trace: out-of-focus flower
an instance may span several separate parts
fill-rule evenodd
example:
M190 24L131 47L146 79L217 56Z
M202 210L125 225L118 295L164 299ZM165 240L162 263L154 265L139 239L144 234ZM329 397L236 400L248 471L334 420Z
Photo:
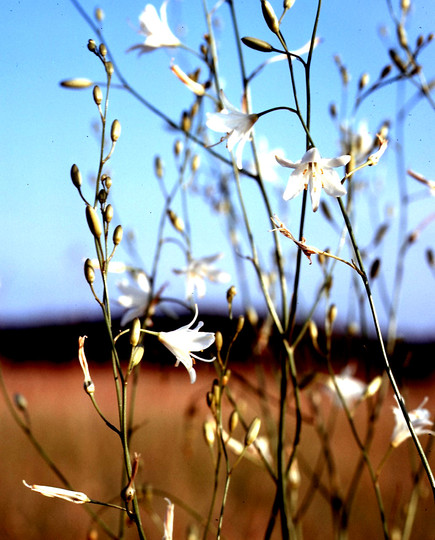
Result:
M139 55L159 48L170 47L172 48L180 46L181 43L178 39L172 32L168 25L166 9L168 1L165 0L160 9L160 18L155 7L151 4L147 4L139 17L140 27L140 32L146 36L144 43L135 45L129 48L128 51L135 50L139 50Z
M228 100L221 90L220 95L224 108L218 113L207 113L207 120L206 124L208 128L214 131L228 134L222 140L227 139L227 147L230 153L237 144L236 157L237 168L242 169L242 155L244 146L249 139L254 125L258 119L258 114L249 114L242 112L233 106Z
M352 154L354 161L358 164L366 157L373 147L373 135L369 134L367 122L363 121L360 122L356 131L353 131L351 127L347 125L340 126L340 130L342 135L340 143L341 149L345 154Z
M28 485L23 479L23 484L30 489L43 495L47 497L54 498L58 498L77 504L83 504L91 501L86 494L69 490L47 486L41 485Z
M419 407L409 412L409 417L412 425L415 431L416 435L429 434L435 436L435 432L429 429L433 424L430 418L430 413L427 409L423 408L429 398L425 397ZM391 439L391 445L395 447L399 446L402 442L411 436L402 412L399 407L392 408L395 419L395 425Z
M240 456L244 450L246 457L258 465L263 465L263 462L260 456L260 453L267 462L271 465L273 464L273 460L270 448L269 440L263 436L257 436L255 443L250 445L246 449L246 445L234 438L224 430L222 434L226 445L235 455Z
M205 280L218 283L227 283L230 279L230 275L226 272L217 269L213 267L213 263L221 258L223 254L214 255L191 260L186 268L180 269L174 269L173 272L177 274L186 274L186 298L193 296L195 288L196 288L199 298L205 296L206 290Z
M185 366L189 374L191 383L194 383L196 379L196 373L193 367L195 359L207 362L213 362L216 358L205 359L191 353L204 350L213 344L215 340L215 334L211 332L199 332L204 323L201 320L194 329L191 328L198 316L198 310L195 304L195 314L193 320L188 324L176 330L168 332L158 332L158 338L170 351L176 358L176 368L181 363Z
M147 275L143 271L139 271L133 274L134 281L132 284L127 278L116 284L121 293L117 300L120 305L127 309L121 320L121 326L125 326L129 322L137 317L139 318L143 316L149 303L150 285Z
M384 152L386 151L388 144L388 140L382 137L378 134L377 133L377 137L379 141L380 146L378 150L374 153L369 156L367 161L369 166L372 166L377 165Z
M171 64L171 70L176 76L180 80L185 84L188 89L198 96L203 96L205 92L205 86L195 81L184 72L179 66L175 64Z
M277 172L278 166L275 156L278 155L282 155L285 151L281 148L275 148L271 149L267 138L263 136L259 136L256 140L257 152L260 171L263 181L278 185L283 181ZM254 174L258 174L253 162L247 165L247 169Z
M173 532L174 510L174 504L167 498L165 498L167 505L166 513L164 523L164 535L162 540L172 540L173 536Z
M346 165L351 159L350 155L345 155L335 158L321 158L319 151L315 148L311 148L304 155L300 161L293 162L277 156L276 159L281 166L294 169L290 177L286 188L283 195L284 200L292 199L301 193L303 189L310 188L310 194L313 212L317 211L320 201L322 186L328 195L336 197L340 197L346 194L346 190L340 181L340 177L334 168Z
M84 350L84 344L86 336L80 336L78 339L79 348L78 351L78 356L79 360L84 376L84 387L85 391L89 394L93 394L95 391L95 387L90 375L87 361Z
M435 182L434 180L430 180L426 178L422 175L412 170L408 170L407 172L409 176L420 182L428 187L432 196L435 196Z
M382 381L381 377L376 377L368 384L367 384L352 376L355 370L355 366L351 365L343 369L341 373L335 376L335 381L340 393L345 401L347 407L350 408L364 399L375 394L378 390ZM333 381L331 377L328 377L325 383L325 388L334 398L336 404L340 406L342 403L338 395Z
M120 261L116 261L110 260L107 266L107 271L113 273L122 273L128 270L128 267L124 262ZM94 269L96 270L100 268L98 259L92 259L91 262Z

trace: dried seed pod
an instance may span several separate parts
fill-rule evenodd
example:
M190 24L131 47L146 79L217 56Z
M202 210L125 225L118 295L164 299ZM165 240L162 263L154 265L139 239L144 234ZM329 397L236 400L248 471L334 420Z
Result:
M120 122L116 119L115 119L112 124L111 129L111 139L114 143L115 142L118 140L121 133L121 126Z
M82 178L79 169L75 163L71 168L71 178L74 185L77 189L80 189L82 182Z
M121 243L123 235L123 230L121 225L118 225L115 229L113 235L113 242L115 246L119 245Z
M102 229L96 210L90 205L86 205L86 217L90 231L96 239L99 239L102 233Z

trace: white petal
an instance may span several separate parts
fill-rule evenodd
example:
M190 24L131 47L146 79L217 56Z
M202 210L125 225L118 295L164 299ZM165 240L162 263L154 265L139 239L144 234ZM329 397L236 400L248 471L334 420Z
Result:
M319 163L321 167L332 168L334 168L346 165L350 161L351 157L350 155L343 155L336 158L327 158L321 159Z
M331 169L325 169L321 177L324 189L327 194L331 196L337 197L341 197L347 193L346 189L341 183L340 178L338 174L335 170Z
M321 161L321 157L319 151L314 147L308 150L301 159L301 163L308 163L312 162L313 163L317 163Z
M284 158L279 157L281 156L276 155L275 158L276 160L281 166L289 168L296 169L300 163L300 161L298 162L293 162Z
M312 208L313 212L316 212L319 206L320 202L322 184L317 174L314 178L313 175L310 179L309 185L310 189L310 195L312 204Z
M283 195L283 200L289 200L295 197L300 194L303 190L305 186L305 179L303 174L295 171L290 177Z

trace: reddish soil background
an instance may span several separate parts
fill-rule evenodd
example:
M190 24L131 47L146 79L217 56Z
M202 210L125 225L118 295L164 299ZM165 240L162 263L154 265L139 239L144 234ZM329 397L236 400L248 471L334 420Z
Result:
M174 540L187 538L186 530L196 520L178 503L179 499L203 516L207 515L212 493L214 477L211 455L202 437L202 424L209 414L205 398L215 375L212 365L197 365L198 383L190 385L188 375L182 367L175 369L166 364L162 367L143 365L141 369L135 418L140 427L133 438L132 451L140 452L142 459L139 482L159 490L147 499L143 515L148 540L161 539L160 519L164 516L166 506L161 495L166 494L176 503L175 513ZM78 362L62 365L3 362L3 372L10 395L20 393L26 397L33 431L48 453L76 489L97 500L109 501L120 492L121 453L118 439L99 419L82 387L83 379ZM90 524L89 516L81 506L43 497L25 488L23 482L62 487L59 481L42 460L12 419L3 399L0 399L1 427L0 462L2 466L0 498L0 538L5 539L86 539ZM233 475L222 536L229 540L263 539L275 489L269 476L253 463L244 459ZM405 442L391 456L381 473L380 483L390 528L403 524L411 483L411 470L417 463L415 450ZM366 472L364 472L351 517L349 540L383 538L372 485ZM359 456L359 451L344 417L339 412L332 440L332 452L336 454L341 484L346 487ZM327 502L318 494L304 517L303 536L307 539L333 539L331 512ZM411 540L434 540L435 506L428 484L423 480ZM96 389L95 395L100 407L111 421L116 422L115 394L110 366L90 366ZM376 467L387 449L394 423L391 411L394 400L388 394L370 455ZM407 387L406 398L411 408L418 406L426 395L430 397L427 407L432 410L435 403L433 393L435 377L430 376ZM236 376L230 380L231 389L248 419L261 414L260 406ZM319 442L312 426L304 424L300 450L301 462L314 465L318 457ZM266 372L266 387L272 399L279 394L272 372ZM257 385L255 371L241 364L235 370ZM356 423L364 429L366 418L366 406L360 405L356 414ZM101 516L115 527L119 518L116 510L107 510ZM309 485L303 471L299 499ZM289 412L289 442L295 421ZM429 450L428 455L433 470L435 466L434 452ZM213 514L213 524L218 523L219 503ZM327 416L329 402L326 397L322 407ZM424 436L421 443L426 447L429 436ZM280 539L278 526L273 538ZM126 537L135 538L134 529ZM106 538L101 531L98 538Z

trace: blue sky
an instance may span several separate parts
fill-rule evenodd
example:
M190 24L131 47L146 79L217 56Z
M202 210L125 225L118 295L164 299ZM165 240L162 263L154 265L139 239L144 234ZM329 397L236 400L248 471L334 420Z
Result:
M94 254L86 223L83 205L70 182L69 169L76 162L85 178L96 171L99 146L91 128L98 115L89 91L68 91L59 87L59 81L76 76L103 81L102 68L86 47L88 39L96 37L69 0L39 3L26 0L8 2L0 8L0 41L2 53L1 213L0 226L5 235L0 253L0 324L37 324L47 321L72 321L99 314L83 276L82 259ZM313 134L322 155L329 157L340 154L337 130L328 113L329 103L342 104L342 93L333 55L339 54L352 75L348 100L351 105L360 74L368 71L373 81L389 61L387 49L396 42L385 1L369 0L365 2L340 2L339 12L336 3L325 2L317 34L323 37L313 64ZM174 137L160 121L124 92L111 90L109 117L121 120L122 135L110 164L114 185L115 224L121 222L125 230L134 230L146 271L152 266L148 256L155 249L155 232L163 201L152 170L155 155L162 155L169 177L174 171L172 148ZM196 67L195 60L182 51L156 51L139 57L125 50L143 39L136 32L145 1L107 2L98 5L105 11L104 30L107 42L127 80L151 102L177 121L181 107L191 104L191 97L168 69L172 58L186 71ZM409 253L400 308L400 330L409 336L435 335L435 281L423 257L427 247L434 247L434 225L429 225ZM370 187L365 210L368 219L358 219L357 231L363 247L373 235L374 213L383 216L391 206L397 205L395 143L402 143L393 120L390 148L378 168L364 171L362 178L370 177ZM433 180L433 110L422 100L408 115L405 124L405 165ZM234 274L233 260L228 251L224 223L195 197L191 203L194 256L199 257L226 250L222 268ZM276 113L260 118L255 133L268 139L269 148L282 148L287 159L298 160L304 152L304 140L292 116ZM202 3L195 0L170 0L168 10L170 25L182 41L196 49L204 32ZM288 103L289 83L284 63L276 63L256 79L251 92L254 111ZM414 94L410 86L404 86L399 90L391 87L373 95L361 108L354 122L366 121L373 136L384 119L393 118L399 101ZM228 97L238 107L240 98L240 78L234 66L234 42L225 5L221 7L219 41L223 79ZM308 40L315 4L297 0L282 26L289 48L298 48ZM259 2L235 0L242 36L250 35L276 43L263 21ZM337 235L318 214L309 216L306 234L308 242L321 248L337 246ZM419 33L429 34L435 13L433 2L418 2L409 18L408 35L413 42ZM184 282L171 271L184 265L183 255L174 248L168 250L159 282L170 282L168 293L183 298ZM343 321L354 315L348 308L352 285L348 269L342 268L334 284L333 295ZM279 198L289 173L281 168L279 186L268 186L280 217L297 233L297 199L287 208ZM251 218L263 224L258 232L259 245L270 243L269 225L259 205L256 187L243 180ZM394 271L398 230L393 226L379 254L389 277ZM429 196L410 206L409 230L434 211L434 198ZM304 264L302 296L308 303L319 277L318 264ZM226 285L209 285L204 308L216 302L224 308ZM421 55L429 78L433 77L434 49L432 45ZM254 51L245 51L248 73L266 58ZM424 188L408 178L408 192L421 194ZM382 291L375 288L381 320L386 321L382 306ZM83 6L91 16L97 4L83 0ZM384 25L391 33L381 38L379 28ZM253 296L258 295L254 280L250 286ZM273 5L278 13L283 3L276 0ZM334 201L327 200L337 217ZM120 258L127 259L127 251L120 251ZM392 288L390 276L384 287ZM112 296L117 297L114 278ZM215 150L226 153L223 144ZM244 158L251 158L247 147Z

